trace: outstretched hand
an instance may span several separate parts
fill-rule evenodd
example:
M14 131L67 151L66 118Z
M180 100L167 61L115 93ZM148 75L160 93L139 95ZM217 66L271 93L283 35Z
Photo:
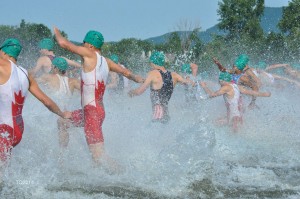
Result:
M60 33L59 29L55 26L53 28L55 35L57 34L61 34Z
M263 92L263 97L270 97L271 96L271 92Z
M63 37L60 32L60 30L56 27L54 25L54 33L56 41L59 42Z
M218 64L220 62L216 59L218 58L213 57L213 59L214 63Z
M72 113L69 111L64 111L62 117L62 118L66 119L70 119L72 117Z

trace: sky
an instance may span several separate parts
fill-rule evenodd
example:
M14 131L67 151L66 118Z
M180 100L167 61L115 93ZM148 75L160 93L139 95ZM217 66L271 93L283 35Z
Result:
M162 35L166 33L174 31L194 28L200 26L203 31L217 24L219 18L217 14L218 4L219 0L50 0L9 0L1 3L0 20L0 25L7 25L18 26L23 18L26 23L32 23L43 24L50 28L53 33L53 27L55 26L67 33L69 39L75 41L81 42L86 34L89 30L96 30L100 32L104 35L105 41L119 41L125 38L134 38L142 40ZM278 7L287 6L290 0L265 0L265 6L272 7Z

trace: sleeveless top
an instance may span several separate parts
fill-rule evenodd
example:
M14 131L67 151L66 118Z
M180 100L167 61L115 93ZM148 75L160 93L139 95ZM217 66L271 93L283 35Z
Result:
M28 75L27 71L23 68L18 66L11 61L11 74L9 78L5 84L0 85L0 130L8 127L13 129L13 132L17 131L18 132L23 133L24 127L22 113L24 102L28 92L29 86L29 82ZM15 135L11 135L7 138L14 140ZM3 131L1 134L2 138L4 136Z
M162 77L163 83L162 87L160 89L156 90L155 91L152 87L151 89L150 96L152 104L153 115L152 120L154 122L158 122L167 123L170 119L168 111L168 103L170 99L173 92L173 82L171 72L168 71L164 73L160 69L159 71Z
M71 101L72 97L72 93L69 87L69 78L65 76L62 76L58 74L56 74L59 80L59 89L56 90L53 94L53 98L58 105L60 107L64 109L68 109L70 106Z
M229 109L230 115L230 119L231 119L236 116L239 117L241 117L241 114L239 108L240 92L237 84L230 84L232 87L234 91L234 97L231 99L228 98L227 95L224 95L224 99L228 109Z
M69 78L66 76L62 76L58 74L55 75L59 78L60 85L59 90L56 92L60 95L64 95L71 96L72 94L69 87Z
M173 92L174 86L173 87L173 82L171 72L168 71L166 72L165 73L160 70L159 71L162 77L163 83L162 88L157 90L155 90L152 88L151 87L151 92L150 94L152 105L160 105L167 106Z
M82 107L84 107L87 105L91 105L96 107L103 102L103 97L105 90L106 85L109 72L109 68L106 59L97 52L96 51L97 58L97 62L95 67L92 71L88 72L87 73L82 70L81 77L81 93Z

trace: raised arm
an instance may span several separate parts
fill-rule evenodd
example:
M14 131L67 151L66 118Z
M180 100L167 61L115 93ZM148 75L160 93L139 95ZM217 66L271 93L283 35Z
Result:
M214 62L218 67L221 72L226 72L226 69L214 56L213 60Z
M144 81L144 80L141 76L133 74L131 71L126 68L124 68L119 65L115 63L111 60L107 58L106 58L110 71L111 71L121 74L127 78L134 81L138 83L143 83Z
M59 46L67 50L83 57L87 57L91 56L91 52L87 49L82 46L78 46L68 40L62 36L58 28L54 27L54 32L56 40Z

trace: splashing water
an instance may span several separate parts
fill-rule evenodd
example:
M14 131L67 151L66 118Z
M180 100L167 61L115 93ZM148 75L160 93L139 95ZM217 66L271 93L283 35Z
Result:
M4 183L1 193L1 198L154 198L298 198L300 190L300 163L299 159L300 145L299 133L300 125L300 99L299 92L290 86L280 89L270 87L265 89L272 91L272 96L268 98L258 98L257 103L260 109L246 111L244 117L244 125L239 133L232 133L229 127L216 126L214 121L221 116L225 116L225 107L222 97L187 104L184 100L184 88L179 86L175 90L169 104L170 122L164 125L150 122L152 110L148 91L141 96L131 99L124 95L117 95L107 92L104 99L106 110L106 116L103 127L106 152L118 161L125 169L124 173L117 175L109 175L105 171L93 167L92 162L84 136L83 128L70 128L70 143L64 154L64 164L61 168L58 159L60 153L56 123L57 116L49 112L44 106L30 95L27 99L24 111L25 129L22 142L13 150L13 156L4 176ZM80 108L80 96L76 94L73 100L72 109Z

